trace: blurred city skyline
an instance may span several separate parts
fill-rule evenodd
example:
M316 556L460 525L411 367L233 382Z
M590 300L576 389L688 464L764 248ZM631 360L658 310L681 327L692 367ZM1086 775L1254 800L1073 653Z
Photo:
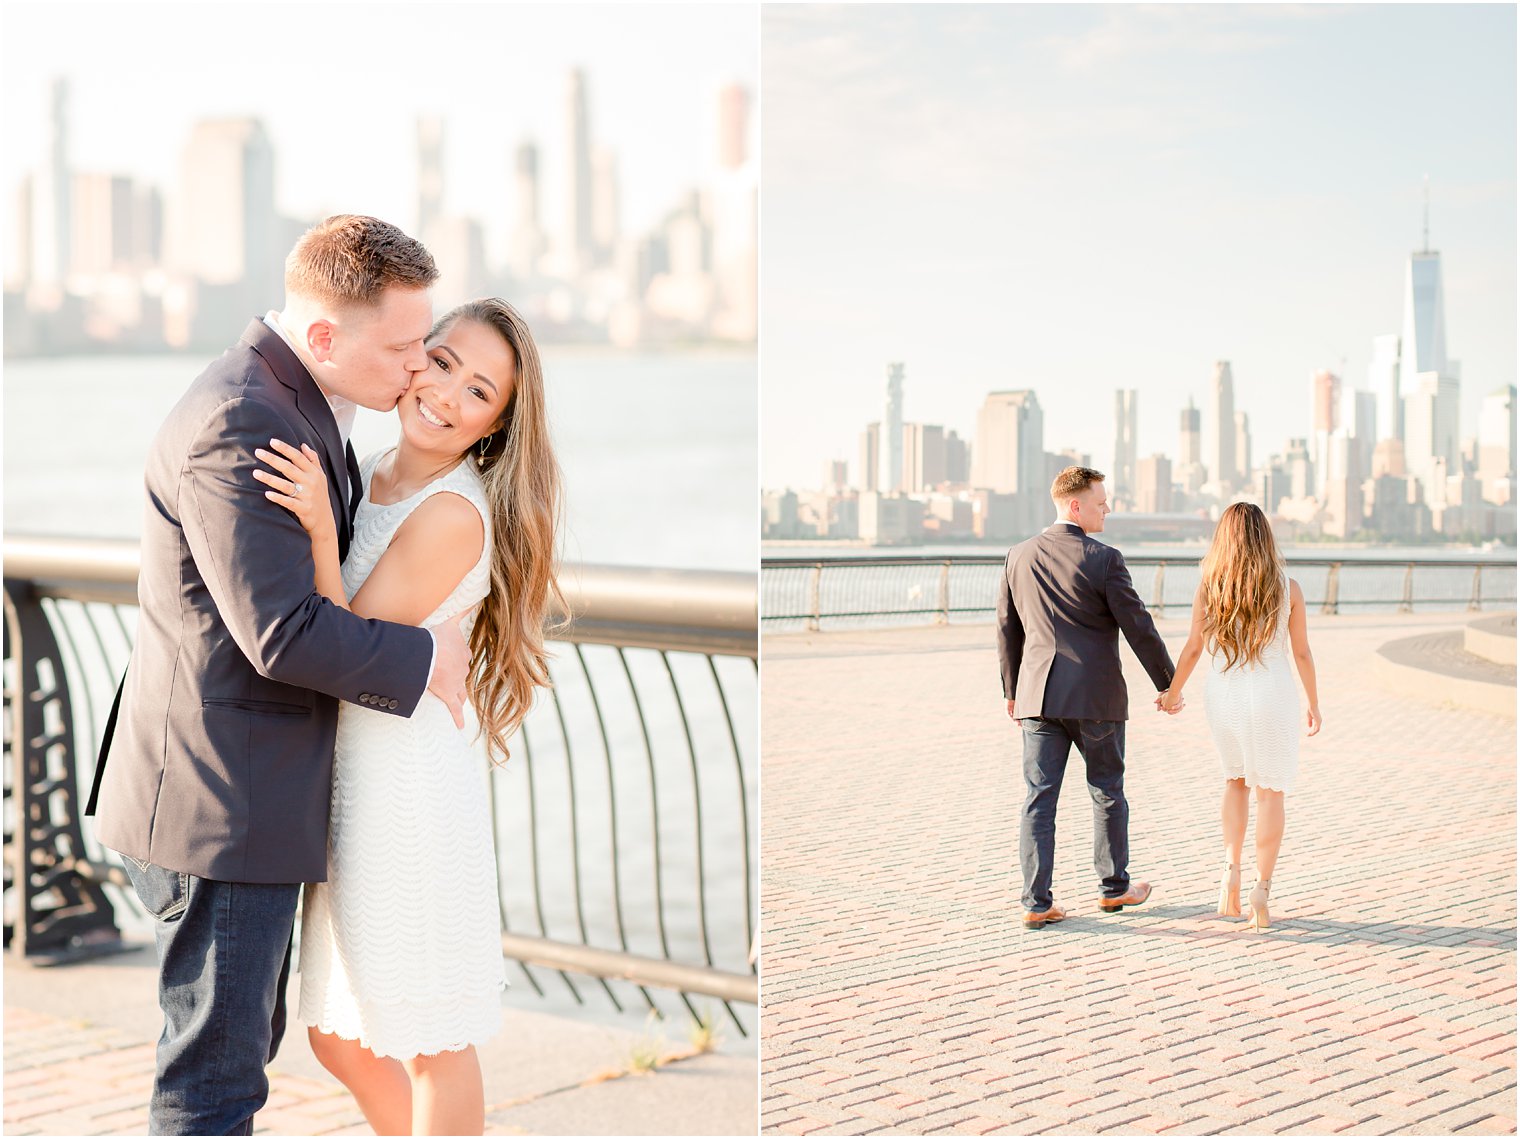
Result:
M1103 470L1115 461L1114 392L1139 392L1135 453L1176 452L1178 412L1205 404L1215 360L1232 362L1235 406L1247 411L1260 456L1312 434L1308 389L1316 373L1331 372L1347 390L1371 391L1376 339L1402 332L1405 262L1422 247L1440 252L1448 356L1461 359L1458 436L1475 437L1483 398L1515 381L1515 19L1512 7L1177 8L1044 5L1000 8L767 9L762 25L765 173L763 275L762 484L771 490L820 488L828 461L854 462L861 425L881 415L883 365L906 364L905 421L939 424L970 441L985 393L1023 388L1039 392L1048 449L1086 453ZM1425 175L1429 176L1428 246L1424 228Z
M598 142L620 151L624 226L633 231L655 226L672 199L707 174L717 160L715 98L728 82L757 91L758 67L754 13L730 8L598 5L358 4L327 0L304 4L90 4L51 0L5 4L3 61L7 196L47 147L46 86L56 76L70 80L74 100L73 159L81 170L119 173L167 187L177 180L182 148L197 120L254 117L262 119L282 160L276 172L276 204L292 215L320 217L336 212L367 212L409 229L416 224L416 119L424 115L445 117L452 137L444 171L450 212L488 216L512 178L514 149L523 139L551 148L560 137L565 74L578 67L592 77L587 96ZM559 164L545 168L543 193L557 214L564 192ZM410 76L376 65L404 46L416 64ZM282 61L313 60L298 73ZM77 34L86 20L92 35Z
M369 212L393 221L429 244L443 273L434 298L440 308L485 291L510 296L548 340L605 340L620 345L754 340L758 171L753 160L753 79L753 33L728 39L704 17L674 22L668 10L583 10L594 28L583 35L556 10L436 7L408 45L440 60L445 82L376 85L371 61L392 45L372 41L417 23L415 10L365 10L365 22L295 95L240 72L252 58L277 59L284 8L254 22L240 56L195 97L170 100L175 114L155 114L155 76L108 94L88 48L62 63L44 49L5 74L10 152L6 278L7 354L209 347L234 335L247 315L279 304L279 266L298 232L329 212ZM170 76L180 81L205 66L213 29L251 8L186 11ZM531 111L493 106L491 88L534 88ZM626 56L641 45L663 62L656 80L629 71ZM309 12L319 19L354 13L350 6L326 5ZM493 52L524 59L520 70L492 65ZM315 163L290 160L315 142L323 153ZM24 4L25 16L41 26L49 17ZM365 144L383 120L384 144ZM123 36L141 35L142 23L118 29ZM7 44L18 40L8 13Z

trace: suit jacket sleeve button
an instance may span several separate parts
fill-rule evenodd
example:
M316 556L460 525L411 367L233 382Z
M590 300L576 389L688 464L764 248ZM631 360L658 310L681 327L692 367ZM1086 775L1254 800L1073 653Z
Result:
M398 701L395 699L389 699L386 706L390 709L396 709L398 706Z

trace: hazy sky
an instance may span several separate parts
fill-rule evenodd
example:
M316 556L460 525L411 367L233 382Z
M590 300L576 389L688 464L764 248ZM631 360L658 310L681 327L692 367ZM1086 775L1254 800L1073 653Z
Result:
M1044 408L1047 449L1081 448L1106 470L1112 454L1115 388L1138 388L1140 452L1176 455L1178 411L1191 393L1204 408L1213 360L1232 361L1237 407L1250 413L1256 460L1308 431L1310 372L1328 366L1363 388L1374 335L1400 331L1404 259L1421 244L1422 176L1430 175L1431 246L1442 253L1448 352L1462 361L1463 435L1473 434L1480 396L1516 379L1516 19L1513 5L1116 7L1037 6L766 7L762 21L762 480L766 486L818 487L826 458L848 458L853 479L862 426L881 417L886 362L906 362L905 417L973 434L976 412L987 390L1034 387Z
M72 81L71 158L77 169L138 175L172 190L191 125L200 118L254 115L263 118L276 150L276 202L294 217L368 211L410 228L416 213L415 123L419 111L445 117L445 209L484 218L499 246L511 217L511 153L527 135L539 142L544 222L552 232L560 217L566 75L573 65L587 69L592 140L618 152L624 226L637 233L658 221L712 166L716 133L715 91L729 80L757 89L758 18L754 7L602 6L313 2L301 4L7 2L4 8L3 74L7 215L14 211L14 186L40 158L45 143L45 86L53 74Z

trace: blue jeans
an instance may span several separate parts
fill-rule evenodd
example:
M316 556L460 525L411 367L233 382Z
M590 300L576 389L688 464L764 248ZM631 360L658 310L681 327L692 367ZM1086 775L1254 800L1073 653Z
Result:
M124 866L145 909L154 918L159 964L159 1001L166 1021L158 1044L155 1083L150 1103L149 1132L154 1135L248 1135L269 1091L265 1065L274 1057L285 1028L285 996L295 912L300 889L298 884L248 884L203 879L124 856Z
M1027 793L1021 822L1020 851L1024 883L1022 902L1027 911L1039 912L1051 908L1056 809L1071 745L1075 744L1086 765L1088 787L1094 806L1094 864L1104 896L1117 897L1128 891L1128 805L1123 791L1125 722L1028 717L1022 720L1024 765Z

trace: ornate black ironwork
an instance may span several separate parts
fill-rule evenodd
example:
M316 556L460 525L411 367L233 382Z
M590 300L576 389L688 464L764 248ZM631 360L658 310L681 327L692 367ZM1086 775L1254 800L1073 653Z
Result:
M52 964L126 950L100 880L108 876L87 857L79 821L80 803L75 774L74 724L62 654L48 618L29 581L4 579L5 849L5 946L20 958L34 964Z

